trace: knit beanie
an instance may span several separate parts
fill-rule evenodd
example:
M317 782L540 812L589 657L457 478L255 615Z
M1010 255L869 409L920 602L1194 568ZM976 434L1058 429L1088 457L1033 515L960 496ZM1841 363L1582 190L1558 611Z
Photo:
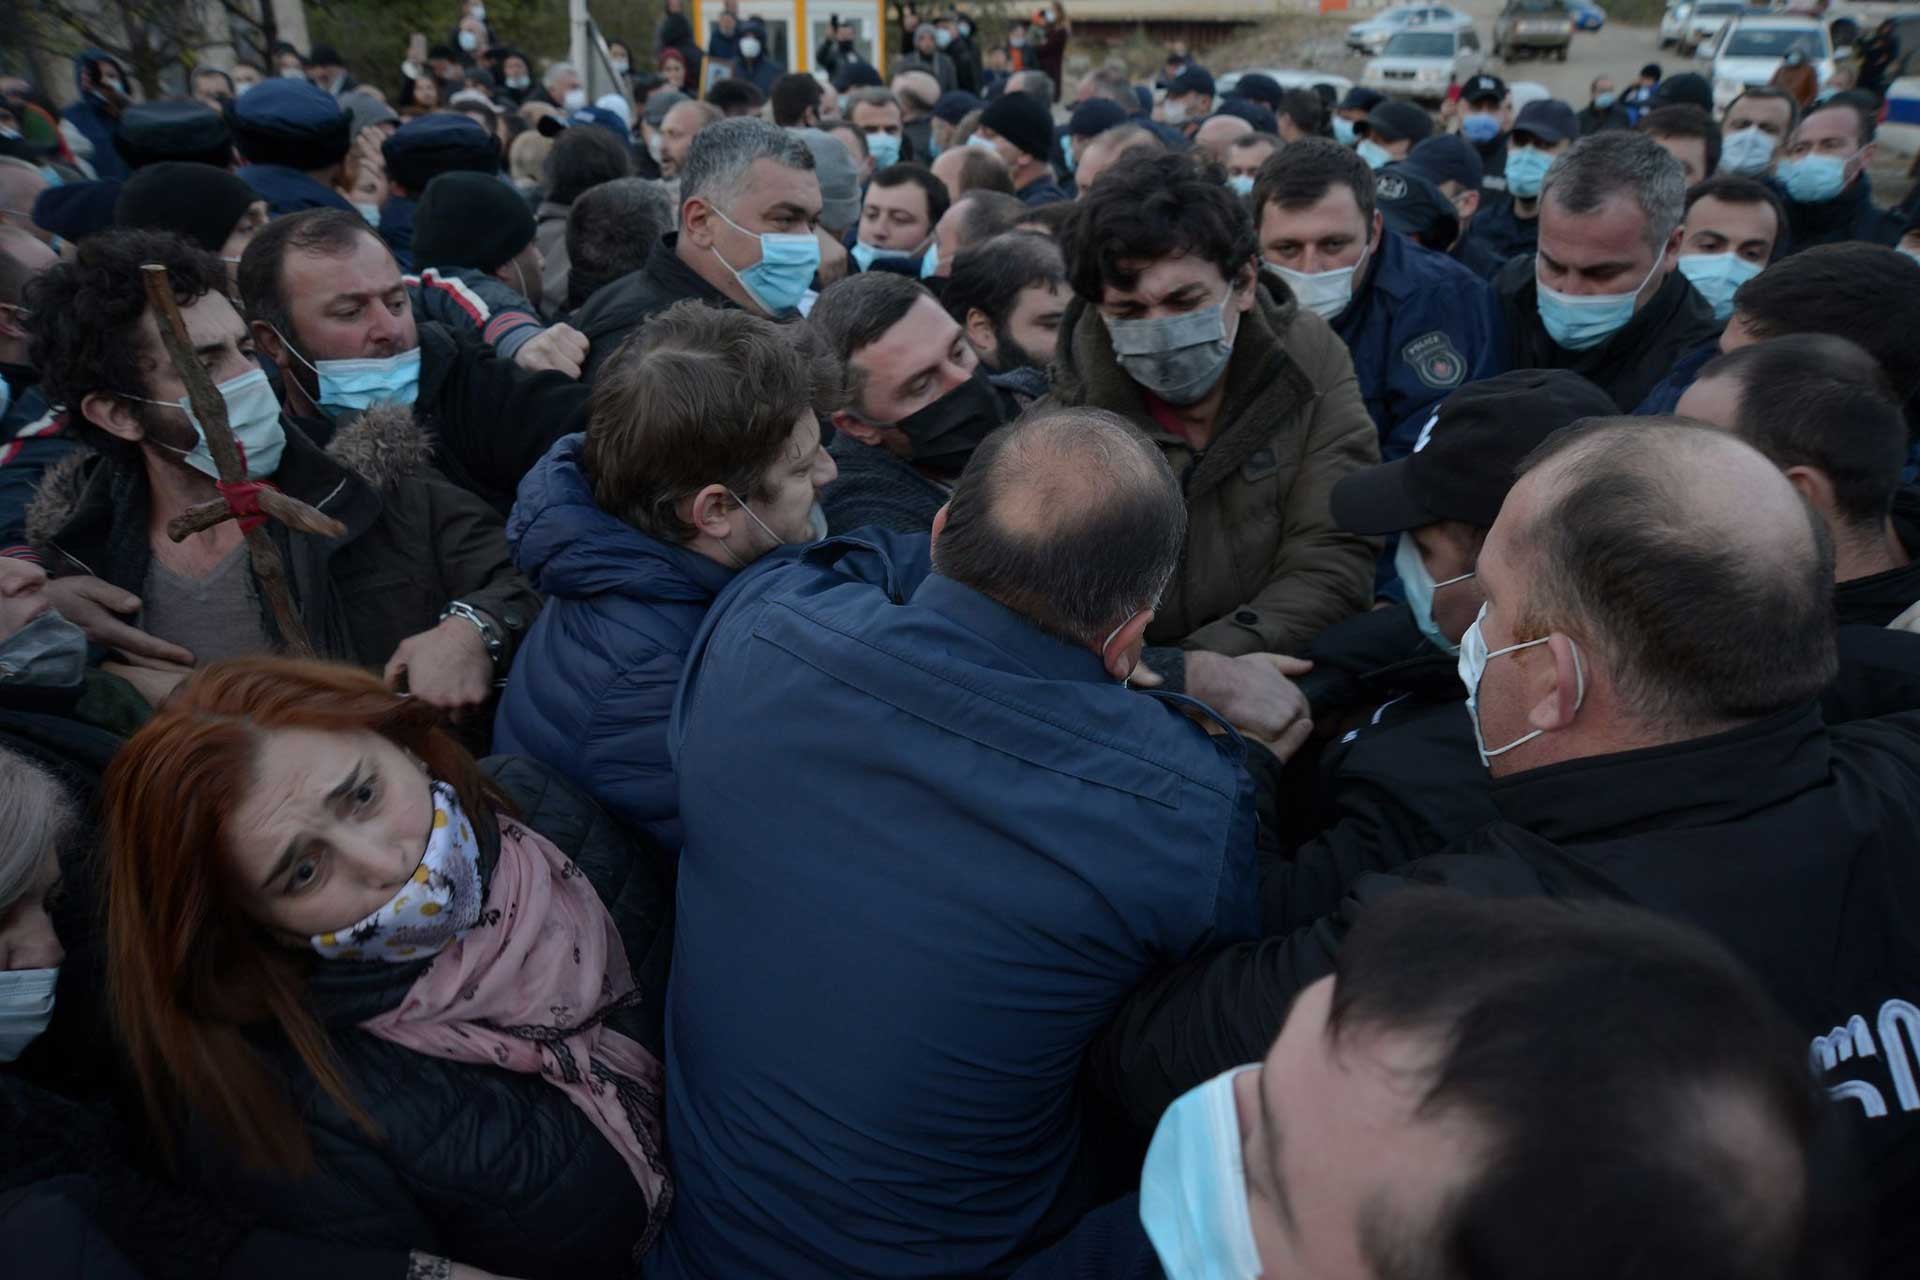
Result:
M1036 97L1023 92L1005 93L986 108L981 117L979 124L1006 139L1028 156L1044 161L1051 155L1053 143L1053 125L1050 109Z
M113 226L115 206L121 184L117 179L65 183L42 190L36 198L31 211L32 223L48 232L73 242Z
M511 260L535 239L535 221L530 207L516 189L493 176L469 172L449 172L433 178L420 198L415 213L412 253L418 269L468 267L490 273Z
M381 146L389 177L417 199L437 176L458 171L495 175L499 168L499 147L494 135L469 116L449 113L433 113L403 124Z
M193 162L165 162L140 168L122 184L114 210L114 226L172 231L217 254L247 209L261 198L246 182L221 168Z
M308 82L279 77L263 81L235 99L226 110L240 155L252 164L277 165L305 171L324 169L343 160L351 145L351 121L349 115L331 95Z

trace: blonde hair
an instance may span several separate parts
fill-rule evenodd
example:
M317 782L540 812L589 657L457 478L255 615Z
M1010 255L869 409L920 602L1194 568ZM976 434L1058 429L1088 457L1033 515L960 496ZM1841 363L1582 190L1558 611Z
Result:
M552 139L531 128L515 138L509 148L508 157L510 178L517 185L527 188L538 186L542 182L545 162L554 144Z

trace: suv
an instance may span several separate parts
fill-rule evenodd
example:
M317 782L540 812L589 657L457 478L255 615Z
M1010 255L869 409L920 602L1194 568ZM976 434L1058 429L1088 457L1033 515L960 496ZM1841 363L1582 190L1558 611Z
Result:
M1798 49L1815 72L1820 86L1826 86L1836 70L1825 30L1817 19L1761 14L1729 20L1710 49L1701 56L1711 59L1711 80L1716 111L1724 111L1741 92L1768 84L1790 50Z
M1677 41L1678 52L1683 56L1693 57L1701 45L1710 43L1721 31L1730 19L1754 11L1739 0L1696 0L1681 26Z
M1493 31L1493 53L1496 58L1512 59L1516 52L1556 56L1562 62L1566 61L1574 27L1573 15L1564 0L1506 0L1505 6L1495 21Z
M1481 70L1484 60L1477 34L1471 26L1457 30L1407 30L1392 37L1381 55L1366 62L1360 85L1384 94L1435 104L1445 99L1450 84L1467 80Z

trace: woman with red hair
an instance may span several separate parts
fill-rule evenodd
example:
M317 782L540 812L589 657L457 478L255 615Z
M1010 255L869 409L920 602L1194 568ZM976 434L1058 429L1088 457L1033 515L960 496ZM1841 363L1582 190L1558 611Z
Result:
M519 818L510 790L539 767L515 761L493 779L438 725L435 711L354 668L269 658L214 664L194 674L119 754L105 781L109 1000L158 1135L195 1173L284 1230L377 1247L399 1246L516 1276L622 1275L653 1240L672 1195L659 1140L658 993L636 989L633 970L660 971L658 923L629 906L653 886L586 799L551 775L529 779L534 822L583 837L569 855Z

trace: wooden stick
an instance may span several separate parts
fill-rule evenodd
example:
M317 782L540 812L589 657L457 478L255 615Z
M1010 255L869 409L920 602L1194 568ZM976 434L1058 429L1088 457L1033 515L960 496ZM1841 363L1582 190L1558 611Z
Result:
M345 531L344 524L319 512L305 503L272 489L264 489L257 497L263 513L296 531L324 537L342 537ZM171 540L177 542L234 517L230 508L223 498L195 506L169 521L167 531Z
M226 414L224 400L194 354L192 342L163 265L145 264L142 269L147 296L156 316L158 334L187 391L187 396L223 483L238 484L247 479ZM275 543L263 527L257 527L245 534L252 570L273 613L287 655L306 659L314 656L313 647L294 605L287 584L284 562Z

